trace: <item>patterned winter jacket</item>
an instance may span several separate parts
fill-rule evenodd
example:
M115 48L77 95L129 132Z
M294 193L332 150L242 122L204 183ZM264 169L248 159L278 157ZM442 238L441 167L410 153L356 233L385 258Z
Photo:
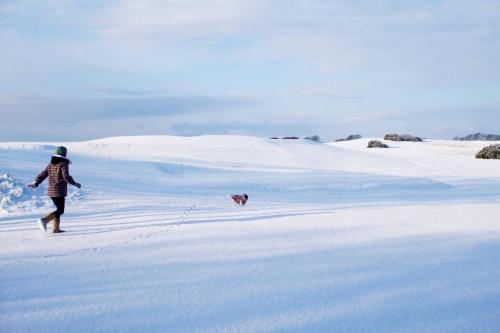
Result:
M61 157L56 156L52 156L50 164L36 177L35 182L35 186L39 185L49 176L49 183L47 192L50 197L63 197L67 196L67 184L77 185L73 178L69 174L69 170L68 166L70 162L68 159Z

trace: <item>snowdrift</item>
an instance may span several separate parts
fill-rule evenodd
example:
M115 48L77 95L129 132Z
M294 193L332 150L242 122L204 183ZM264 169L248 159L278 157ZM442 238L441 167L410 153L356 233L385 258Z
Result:
M16 211L24 211L31 210L35 208L45 206L45 200L38 195L28 192L26 186L25 182L14 178L5 173L0 176L0 215L10 213Z

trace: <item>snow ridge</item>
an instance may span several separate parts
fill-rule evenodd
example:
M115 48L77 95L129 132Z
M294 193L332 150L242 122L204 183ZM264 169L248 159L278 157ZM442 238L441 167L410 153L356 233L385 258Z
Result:
M2 174L0 177L0 214L6 214L20 210L26 210L35 207L39 207L43 205L42 200L37 196L27 192L25 183L12 177L8 174Z

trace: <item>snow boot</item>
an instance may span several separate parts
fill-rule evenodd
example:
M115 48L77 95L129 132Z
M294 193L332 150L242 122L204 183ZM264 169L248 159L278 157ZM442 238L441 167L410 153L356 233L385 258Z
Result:
M60 229L60 219L61 218L58 217L54 218L53 229L53 233L61 233L66 231Z
M44 217L37 220L38 225L42 232L45 232L47 228L46 227L47 224L55 218L55 216L54 212L51 212L51 213Z
M37 218L37 223L39 228L42 232L46 232L46 223L44 223L42 218L38 219Z

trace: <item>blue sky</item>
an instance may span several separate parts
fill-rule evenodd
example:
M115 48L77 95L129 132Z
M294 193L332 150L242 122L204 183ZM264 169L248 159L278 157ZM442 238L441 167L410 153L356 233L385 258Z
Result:
M412 1L329 1L319 0L297 1L229 0L139 1L0 0L0 140L78 140L120 135L161 134L188 135L217 134L239 134L263 136L304 135L319 134L325 141L358 132L364 136L381 136L387 132L403 132L431 138L447 138L479 131L500 134L500 2L488 0Z

